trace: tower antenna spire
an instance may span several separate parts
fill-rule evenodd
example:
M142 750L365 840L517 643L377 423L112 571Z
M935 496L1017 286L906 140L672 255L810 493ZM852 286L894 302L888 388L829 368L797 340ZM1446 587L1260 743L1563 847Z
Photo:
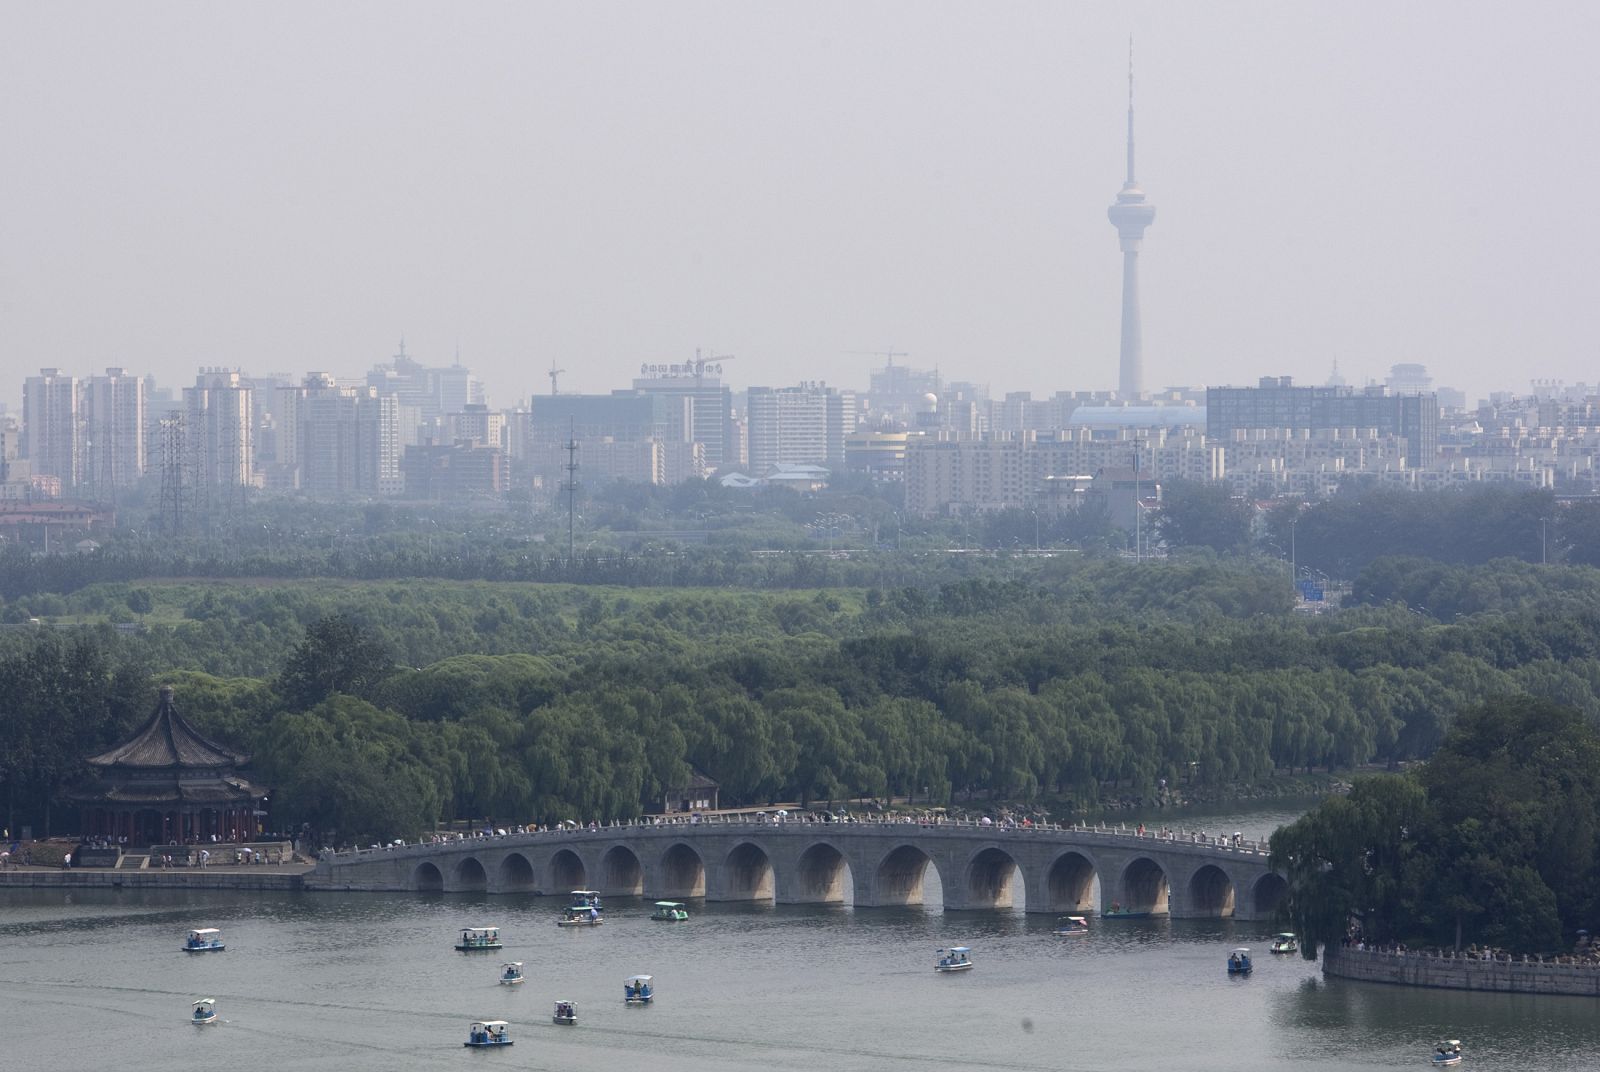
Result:
M1127 185L1135 185L1134 103L1133 38L1130 33L1128 63L1128 106L1127 157Z

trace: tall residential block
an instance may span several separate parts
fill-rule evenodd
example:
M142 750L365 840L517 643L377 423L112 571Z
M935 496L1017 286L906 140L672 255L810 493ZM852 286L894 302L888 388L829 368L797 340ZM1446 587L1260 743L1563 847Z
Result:
M22 453L30 461L33 474L58 478L63 489L75 488L82 479L82 445L83 431L79 417L78 378L60 373L57 368L42 368L38 376L28 377L24 384L23 430Z
M254 468L252 390L240 372L221 368L201 369L194 387L184 389L185 449L189 456L194 485L200 489L229 489L253 486Z
M846 439L856 428L856 404L854 391L842 391L817 382L784 388L752 387L747 390L746 409L749 466L752 472L762 475L776 466L793 464L842 465Z
M398 400L394 395L382 396L373 387L340 387L327 373L311 373L300 387L279 391L278 408L284 447L279 454L282 470L273 478L276 486L301 489L312 498L330 500L400 494L404 489Z
M84 481L95 489L97 494L114 498L119 490L129 488L143 476L147 463L145 385L143 378L127 374L122 368L107 368L105 375L90 377L84 385L82 394Z

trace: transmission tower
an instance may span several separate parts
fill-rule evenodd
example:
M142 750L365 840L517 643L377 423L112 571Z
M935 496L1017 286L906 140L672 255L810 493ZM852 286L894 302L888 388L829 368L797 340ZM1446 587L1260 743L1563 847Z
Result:
M568 568L571 569L574 562L575 500L579 484L578 476L579 468L577 457L579 445L575 435L575 418L573 418L569 429L569 439L565 446L569 459L565 466L567 480L562 484L562 488L568 494Z
M185 454L183 420L181 416L160 418L161 476L159 518L159 529L170 538L181 534L183 519Z

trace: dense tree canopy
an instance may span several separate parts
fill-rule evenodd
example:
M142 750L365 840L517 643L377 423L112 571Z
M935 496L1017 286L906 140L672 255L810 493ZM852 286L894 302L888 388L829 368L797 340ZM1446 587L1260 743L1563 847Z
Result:
M1320 943L1338 943L1353 923L1365 939L1460 948L1467 942L1519 952L1551 952L1567 946L1578 928L1595 926L1600 875L1600 739L1590 718L1548 701L1519 697L1496 700L1461 714L1435 755L1411 774L1357 779L1349 796L1330 800L1272 837L1273 860L1291 876L1288 911L1311 957Z
M1284 771L1401 763L1433 754L1459 712L1491 694L1539 696L1600 718L1600 570L1501 563L1478 568L1375 562L1360 589L1375 604L1312 618L1294 614L1285 570L1203 555L1137 563L1072 556L1028 562L1029 573L880 588L770 591L604 587L446 581L103 584L57 598L60 618L83 625L0 629L0 780L17 822L44 824L48 799L81 755L111 743L150 710L158 683L174 684L180 706L206 730L256 754L272 785L278 819L327 813L332 828L366 838L446 817L495 816L514 821L627 816L698 767L716 779L728 804L890 794L937 802L990 793L1083 810L1110 795L1149 794L1162 781L1213 794ZM1397 604L1449 585L1475 600L1450 618ZM138 592L148 601L140 627L116 630Z

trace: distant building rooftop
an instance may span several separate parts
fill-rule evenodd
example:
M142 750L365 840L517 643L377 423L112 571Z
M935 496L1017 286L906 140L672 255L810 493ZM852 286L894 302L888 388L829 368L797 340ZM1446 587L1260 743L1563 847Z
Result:
M1080 406L1072 411L1068 419L1069 426L1162 427L1203 426L1207 419L1206 407L1185 406Z

